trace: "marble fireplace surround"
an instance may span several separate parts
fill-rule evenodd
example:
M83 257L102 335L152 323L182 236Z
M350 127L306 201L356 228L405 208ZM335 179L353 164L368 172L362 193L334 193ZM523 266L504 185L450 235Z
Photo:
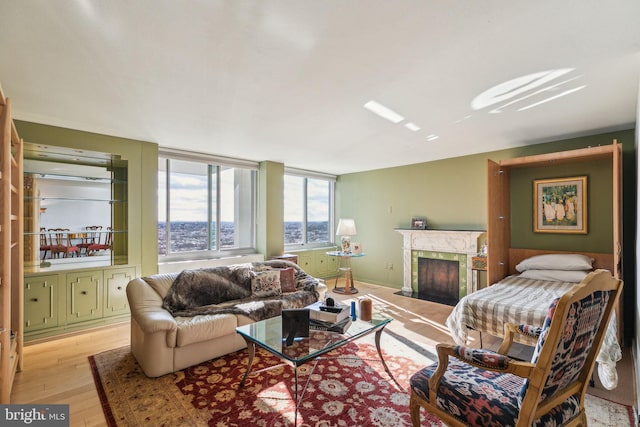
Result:
M480 237L483 237L482 241L485 241L486 231L433 230L396 229L396 231L403 235L403 285L401 292L405 295L411 295L417 292L417 271L413 271L414 260L414 251L426 251L439 253L465 255L462 259L466 258L466 278L471 278L471 291L477 289L476 276L472 270L472 257L477 255L480 249L479 244Z

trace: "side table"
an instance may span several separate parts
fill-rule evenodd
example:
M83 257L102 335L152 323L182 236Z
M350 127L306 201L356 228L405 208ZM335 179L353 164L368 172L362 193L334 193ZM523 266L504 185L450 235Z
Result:
M480 286L480 271L487 271L487 257L474 256L470 259L472 263L471 268L475 274L474 274L472 286L472 292L479 290Z
M351 258L365 256L364 253L357 254L338 251L330 251L325 253L330 256L334 256L338 258L338 272L334 286L333 292L341 294L355 294L359 292L354 286L354 281L351 266ZM345 277L345 287L340 287L337 286L341 273L344 273Z

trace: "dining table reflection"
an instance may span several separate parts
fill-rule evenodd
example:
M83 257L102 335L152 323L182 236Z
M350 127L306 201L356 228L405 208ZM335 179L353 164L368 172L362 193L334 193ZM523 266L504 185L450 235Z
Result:
M64 258L85 256L89 256L97 250L101 250L110 249L112 228L108 227L108 231L103 231L103 226L88 226L83 230L73 230L66 228L40 228L39 236L40 250L42 254L41 260L46 260L48 253L50 259L57 258Z

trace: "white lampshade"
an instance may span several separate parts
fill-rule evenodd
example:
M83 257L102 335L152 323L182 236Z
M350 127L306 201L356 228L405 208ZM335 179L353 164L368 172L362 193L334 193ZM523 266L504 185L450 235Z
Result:
M351 251L350 236L355 235L356 231L355 221L352 219L340 218L338 224L336 234L341 236L341 251L350 255Z
M356 227L354 219L344 218L340 218L338 224L336 231L336 235L343 236L351 236L357 234Z

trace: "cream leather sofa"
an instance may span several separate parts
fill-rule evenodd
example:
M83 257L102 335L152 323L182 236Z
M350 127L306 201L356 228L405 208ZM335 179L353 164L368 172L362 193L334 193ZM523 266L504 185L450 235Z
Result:
M247 316L236 314L209 314L190 317L175 317L168 311L163 308L163 299L179 273L168 273L133 279L127 286L126 290L131 312L131 348L134 356L147 376L156 377L182 369L247 347L245 342L236 331L236 327L255 322ZM324 299L327 287L321 280L315 279L317 283L314 285L320 299ZM310 277L296 266L296 279L300 273Z

